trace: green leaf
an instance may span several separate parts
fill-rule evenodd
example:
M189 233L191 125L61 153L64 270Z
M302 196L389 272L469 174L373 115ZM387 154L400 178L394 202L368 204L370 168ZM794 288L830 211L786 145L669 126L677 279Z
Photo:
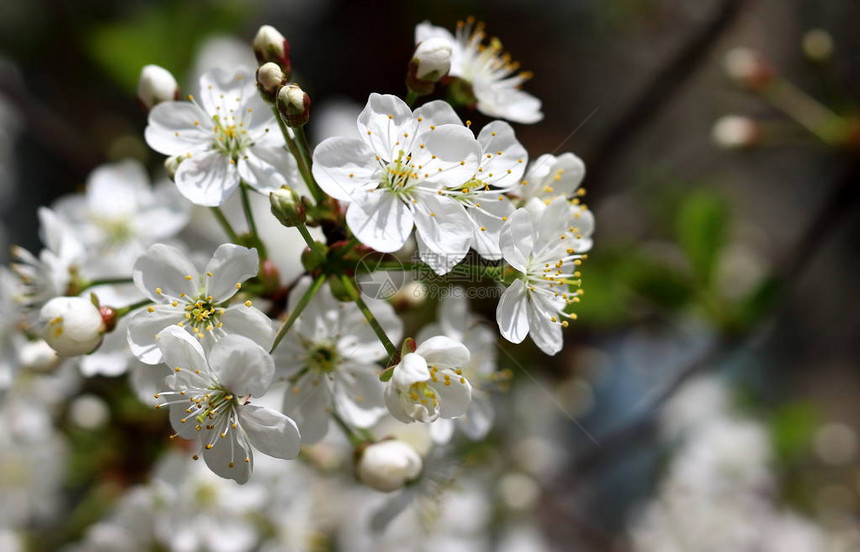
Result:
M632 290L654 304L671 309L677 309L687 304L692 298L694 291L688 276L672 267L647 257L633 257L625 268L625 278Z
M784 465L790 465L801 459L808 451L815 430L819 424L820 420L819 412L813 404L805 402L796 402L787 404L778 409L772 416L769 424L771 432L771 438L778 461Z
M695 277L706 290L711 286L720 253L726 241L730 219L728 204L722 197L710 192L699 192L688 197L680 207L676 221L676 228L679 243L687 257Z
M736 318L740 329L743 329L759 321L764 316L770 312L780 293L781 287L781 281L775 276L770 276L763 279L758 284L747 296L741 299L736 308Z

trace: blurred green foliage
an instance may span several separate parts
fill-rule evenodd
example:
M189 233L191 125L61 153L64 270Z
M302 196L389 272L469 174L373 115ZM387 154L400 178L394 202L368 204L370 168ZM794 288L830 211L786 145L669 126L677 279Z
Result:
M244 24L251 11L240 2L226 2L210 3L206 6L205 17L201 17L201 6L195 2L176 1L148 5L119 21L111 21L96 25L87 36L87 48L94 61L128 93L135 92L141 68L149 63L163 66L179 78L187 73L199 46L206 37L219 33L234 32Z

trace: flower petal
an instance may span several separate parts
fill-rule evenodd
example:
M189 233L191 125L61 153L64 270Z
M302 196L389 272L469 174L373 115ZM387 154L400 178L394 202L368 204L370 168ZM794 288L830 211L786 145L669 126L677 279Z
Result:
M528 304L529 335L541 351L548 355L554 355L562 349L563 345L562 327L559 322L554 322L550 319L558 313L558 308L545 297L538 294L533 294Z
M154 365L162 363L163 355L157 344L156 337L162 330L185 320L183 313L170 307L155 306L153 313L145 309L133 313L128 325L127 338L130 351L137 359L146 364Z
M532 216L524 209L520 208L513 212L509 217L500 234L499 243L504 260L519 271L525 273L527 263L535 246L535 231Z
M172 298L179 298L183 294L194 297L198 291L197 287L199 278L197 270L184 253L175 247L163 244L155 244L150 247L148 251L137 259L132 270L132 276L136 286L146 297L156 302L165 302Z
M256 275L259 270L259 256L257 250L248 248L233 244L222 244L216 250L206 267L206 283L207 294L212 296L214 302L221 303L232 297L241 286L239 284Z
M431 377L426 360L421 355L414 353L407 353L395 368L390 383L396 388L403 391L408 390L410 386L416 383L428 381Z
M145 130L145 140L149 146L160 153L167 155L185 155L189 153L199 153L210 148L214 135L214 128L210 116L199 107L189 102L178 101L160 103L151 109L148 116L148 125Z
M249 441L259 451L270 456L283 459L292 459L298 456L301 446L301 439L298 428L292 419L272 409L250 404L239 408L239 416L242 429L247 433Z
M287 184L301 193L305 190L300 190L300 182L297 165L292 155L281 146L272 146L254 145L246 149L242 158L238 164L238 174L250 187L263 194L267 194Z
M495 417L495 413L492 401L486 393L476 391L473 387L471 404L467 413L463 418L459 419L460 426L464 434L471 440L480 440L484 439L492 427L493 421Z
M434 336L419 345L414 353L423 357L429 366L437 364L448 367L459 368L467 364L470 359L470 352L463 344L455 340L445 336Z
M468 209L468 213L473 219L473 234L472 247L484 258L490 260L497 260L502 258L501 248L499 243L501 232L504 227L506 220L514 210L512 203L506 196L494 193L485 193L478 196L481 207Z
M396 96L371 93L365 107L359 115L357 122L360 136L384 161L390 162L398 149L406 149L405 140L409 143L414 139L416 124L411 110L402 99Z
M494 121L484 126L477 138L482 148L481 165L482 171L478 176L482 181L502 189L511 189L519 184L524 174L528 157L527 151L517 139L511 125L503 121Z
M351 363L339 365L333 394L335 409L350 425L362 428L368 428L375 424L386 412L383 393L384 385L380 382L373 365L360 365Z
M181 162L174 178L178 189L183 196L193 203L204 206L218 206L224 203L233 193L239 184L239 175L235 166L227 156L217 152L206 152L187 158Z
M438 274L444 274L465 257L472 241L472 225L463 205L452 198L429 192L416 193L417 201L414 205L414 217L416 228L416 235L420 238L421 252L421 259Z
M349 227L358 239L365 245L381 252L393 252L401 248L410 235L414 222L412 213L408 208L395 194L380 190L376 190L355 197L354 201L349 205L346 216L346 220Z
M209 371L204 352L201 344L185 330L174 325L163 329L156 337L157 344L162 353L165 364L178 375L184 372L195 374L198 370L205 373Z
M425 181L448 187L459 187L475 175L479 166L481 152L479 144L470 130L463 126L452 124L446 124L427 130L416 138L417 143L426 147L413 150L412 165L416 167L422 166L417 172Z
M457 376L453 371L447 370L448 374L438 373L444 377L440 377L437 381L431 381L430 384L437 392L439 396L440 417L449 419L459 417L465 415L468 410L471 400L471 385L465 378ZM445 375L450 376L450 378L444 378Z
M219 317L219 321L224 324L221 329L228 334L239 335L250 339L267 351L271 348L274 340L274 331L271 319L264 313L255 307L238 304L227 308Z
M429 432L432 439L436 444L443 445L448 443L453 436L455 426L455 422L449 419L440 418L429 424Z
M358 195L355 191L377 186L379 179L379 163L375 160L376 155L372 148L362 140L338 137L333 137L325 140L314 149L312 171L315 179L324 192L338 200L350 202Z
M529 323L528 319L526 289L522 280L516 279L503 294L497 307L496 316L500 332L504 338L513 343L521 343L529 332Z
M327 384L319 374L307 374L288 387L284 395L283 408L284 413L296 423L301 436L302 444L313 444L318 442L327 434L329 425L331 402L331 395Z
M463 125L462 121L453 108L448 102L441 100L436 100L427 103L415 110L413 114L417 123L416 133L420 133L431 125L439 126L445 124Z
M240 484L246 483L250 477L253 469L253 452L247 440L241 436L240 432L230 429L223 439L214 430L209 434L212 448L203 450L203 458L210 470L220 477L233 480Z
M273 379L275 370L273 358L262 348L253 341L243 336L235 335L226 335L217 341L213 346L209 354L209 363L212 373L225 388L237 396L251 395L253 397L259 397L267 391Z

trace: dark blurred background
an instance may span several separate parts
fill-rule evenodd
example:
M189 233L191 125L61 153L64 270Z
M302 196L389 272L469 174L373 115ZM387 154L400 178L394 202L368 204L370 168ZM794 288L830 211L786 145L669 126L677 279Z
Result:
M403 73L412 51L414 24L426 19L448 28L469 15L477 16L534 77L524 88L543 101L544 122L514 126L533 159L543 152L575 152L587 163L586 200L597 216L596 245L583 270L586 294L563 353L549 360L526 348L513 353L557 383L581 382L592 396L589 405L571 410L601 445L597 447L576 424L570 424L570 457L539 512L555 542L579 542L596 550L615 547L633 506L653 491L662 465L655 456L654 413L676 384L694 372L713 371L728 375L748 412L769 424L780 459L786 499L804 512L814 510L816 489L835 484L848 488L850 511L860 502L860 470L856 453L838 467L825 468L811 447L816 432L823 424L840 423L856 431L860 422L860 231L856 189L860 183L856 148L826 146L761 97L735 86L722 70L725 52L740 46L758 49L777 73L841 115L856 120L856 101L860 93L860 3L851 0L592 0L360 2L313 0L279 1L1 1L0 6L0 155L0 210L6 242L38 250L36 208L80 187L97 164L125 157L139 158L157 172L162 158L142 142L146 116L133 97L141 66L152 62L170 69L184 86L202 44L214 36L231 35L249 43L260 23L275 25L291 42L295 77L317 105L343 96L362 104L370 92L404 94ZM759 146L742 150L719 148L712 138L713 123L726 114L742 114L775 128ZM803 34L816 27L829 32L836 46L831 62L813 64L802 52ZM596 379L590 373L595 364L608 371ZM487 119L473 112L466 116L481 126ZM582 405L579 394L567 405Z

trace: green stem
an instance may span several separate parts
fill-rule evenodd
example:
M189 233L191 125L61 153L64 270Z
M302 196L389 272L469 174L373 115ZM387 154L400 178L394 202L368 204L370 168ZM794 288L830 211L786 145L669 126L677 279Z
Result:
M298 127L294 127L294 130L300 150L304 158L305 163L309 170L312 166L312 160L311 151L303 125Z
M385 348L387 352L392 359L396 357L399 353L397 347L393 344L372 312L362 299L358 290L350 278L345 275L341 275L340 279L343 285L350 297L356 304Z
M314 281L310 287L300 299L298 303L294 308L288 318L281 327L277 334L270 350L270 354L274 351L296 320L301 314L309 302L321 288L325 281L325 275L320 275Z
M305 157L297 144L295 139L291 136L288 128L281 118L280 113L275 106L272 109L288 149L295 159L300 173L316 203L321 203L326 197L315 181L310 169L310 165L305 162Z
M258 250L261 265L267 258L267 253L265 245L260 237L256 226L249 195L249 187L243 180L240 184L240 190L242 206L249 230L254 239L254 243Z
M131 305L116 309L116 313L117 319L121 318L127 315L132 311L145 306L149 305L153 302L147 299Z
M411 108L417 100L419 96L415 91L409 90L405 99L405 103Z
M240 240L238 235L222 211L220 207L215 206L209 208L229 238L234 243L239 244Z
M361 445L367 441L357 434L334 410L331 414L332 418L354 447Z
M763 97L787 114L799 124L815 135L828 145L835 146L842 145L846 139L847 125L842 118L786 79L777 77L771 84L762 91Z
M81 291L94 287L104 285L111 285L126 284L133 283L133 278L105 278L103 279L98 279L90 281L84 282Z

